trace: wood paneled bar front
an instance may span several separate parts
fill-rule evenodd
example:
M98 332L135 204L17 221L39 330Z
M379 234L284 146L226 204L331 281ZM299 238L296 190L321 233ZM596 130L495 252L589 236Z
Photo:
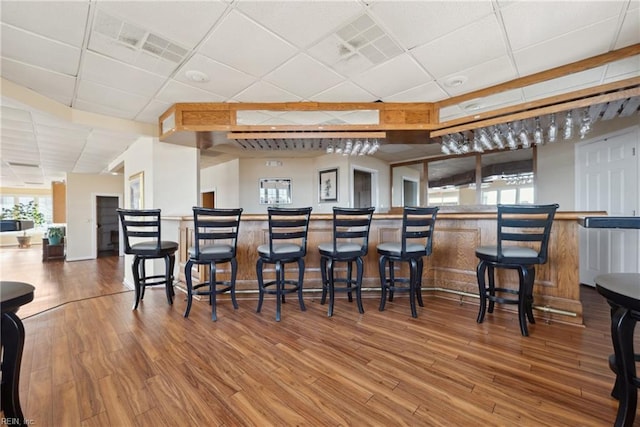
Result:
M468 207L442 208L438 215L435 230L432 255L424 259L423 284L423 294L430 292L442 297L477 304L478 289L476 275L477 259L475 255L475 247L496 243L496 207ZM607 214L603 212L557 212L551 232L549 247L549 261L544 265L536 267L536 278L534 290L534 302L536 317L579 325L583 324L582 305L580 301L579 272L578 217ZM239 292L258 291L255 267L257 259L257 246L268 242L268 228L267 215L244 214L241 221L237 253L238 271L236 286ZM363 289L368 292L379 292L380 284L376 246L385 241L400 241L402 214L375 214L371 225L368 254L365 258ZM318 292L321 288L320 257L317 247L319 243L332 241L332 214L312 214L309 230L304 285L306 292ZM181 217L180 222L180 242L179 254L180 282L184 285L184 269L187 259L187 252L193 241L193 217ZM517 271L496 271L497 286L518 288ZM208 273L207 266L194 267L194 280L206 280ZM220 281L229 271L229 265L220 265L217 271ZM398 266L398 275L407 275L406 266ZM286 272L288 277L294 277L296 266ZM516 310L511 306L502 306L495 308L499 310ZM265 268L265 279L276 272Z

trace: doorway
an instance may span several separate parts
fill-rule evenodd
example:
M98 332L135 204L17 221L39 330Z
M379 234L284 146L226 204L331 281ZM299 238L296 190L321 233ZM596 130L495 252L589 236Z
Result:
M118 196L96 196L96 257L115 256L119 256L119 225L117 211L119 200Z
M375 194L376 186L374 173L369 171L358 169L353 169L353 208L363 208L375 206Z
M215 191L211 191L209 192L203 192L202 195L202 207L207 208L215 208Z
M576 171L577 197L576 206L579 211L606 211L609 216L637 216L639 207L639 190L638 186L640 162L638 155L638 127L615 135L577 145L576 150ZM596 229L579 229L580 250L580 282L594 287L596 275L617 272L640 272L640 230Z
M418 182L416 181L410 180L406 178L403 178L403 206L419 206L418 187Z

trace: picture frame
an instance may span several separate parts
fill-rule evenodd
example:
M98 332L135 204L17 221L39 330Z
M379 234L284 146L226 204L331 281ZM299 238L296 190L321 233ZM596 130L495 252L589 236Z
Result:
M319 171L319 178L318 182L319 184L318 188L319 200L320 203L337 202L338 200L338 168L332 168Z
M273 205L275 206L292 204L292 180L289 178L261 178L259 182L259 196L260 204L265 205Z
M144 209L144 172L139 172L129 177L129 209Z

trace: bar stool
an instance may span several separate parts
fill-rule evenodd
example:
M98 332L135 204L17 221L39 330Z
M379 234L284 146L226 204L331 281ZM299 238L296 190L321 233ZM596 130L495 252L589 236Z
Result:
M387 293L389 291L389 301L393 301L394 291L408 291L409 295L412 318L417 318L416 298L420 307L424 306L421 293L423 266L423 256L429 256L432 252L433 235L438 207L403 207L402 236L400 242L385 242L378 245L377 250L379 256L379 268L381 284L381 297L379 310L384 311ZM409 266L409 278L401 278L395 277L394 268L394 262L407 262ZM388 265L389 276L386 275Z
M139 303L144 297L145 290L147 286L165 285L167 302L172 305L174 292L173 288L175 259L175 253L178 248L178 243L173 241L165 241L161 239L161 209L137 210L117 209L122 227L124 239L124 254L134 255L132 266L135 290L135 301L133 309L137 309ZM145 261L153 259L165 259L165 274L146 276Z
M306 253L307 237L311 207L299 208L284 208L268 207L269 242L258 247L259 258L256 265L259 293L259 299L256 312L260 313L265 293L276 295L276 322L281 320L281 303L285 303L285 294L294 292L298 293L299 304L302 311L306 310L303 300L303 281L305 265L304 260ZM287 263L297 263L298 269L298 280L285 280L285 267ZM275 280L265 282L263 278L263 267L264 263L275 264Z
M231 298L234 309L238 308L235 291L235 284L237 272L237 262L236 258L237 240L241 214L244 209L216 209L197 207L193 207L194 227L194 245L188 249L189 258L185 267L185 278L187 289L187 305L183 317L188 317L192 304L193 295L208 295L210 304L212 308L212 320L217 321L216 306L216 295L230 291ZM206 264L210 266L210 272L208 281L193 285L192 276L192 264ZM216 281L216 267L217 263L229 263L231 267L231 276L229 281Z
M361 208L347 208L333 207L333 241L329 243L321 243L318 247L321 256L320 263L322 278L322 291L321 304L325 304L327 292L329 295L328 317L333 315L335 291L347 292L349 302L352 302L352 291L356 290L356 299L359 312L364 313L361 298L361 287L363 275L363 258L368 252L368 240L371 220L375 207ZM334 272L335 262L347 262L347 272L345 278L336 278ZM357 267L356 280L352 276L353 261ZM344 287L336 287L335 283L344 283Z
M533 312L533 289L535 278L535 265L546 263L551 226L558 204L548 205L497 205L497 246L484 246L476 248L476 255L480 260L477 266L477 277L479 289L480 304L477 322L482 324L489 301L489 313L493 312L495 303L508 304L517 304L520 328L522 336L528 336L527 319L531 323L535 323ZM519 284L518 289L495 286L495 275L493 271L497 268L518 270L519 276ZM504 245L508 242L524 243L530 246ZM538 244L538 249L531 248L530 244ZM485 280L485 272L488 277L488 287ZM517 295L514 297L507 297L503 294Z

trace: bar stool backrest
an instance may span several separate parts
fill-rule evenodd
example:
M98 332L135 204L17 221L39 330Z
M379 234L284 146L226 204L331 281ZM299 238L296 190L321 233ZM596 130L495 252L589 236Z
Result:
M151 255L159 253L161 249L161 209L136 210L124 209L117 209L122 227L124 239L124 250L126 254ZM144 245L139 244L144 243Z
M498 262L508 262L510 257L505 257L504 252L505 242L520 242L535 243L539 245L537 259L531 263L542 264L546 263L548 252L548 246L551 228L556 211L559 206L558 204L550 204L548 205L498 205L497 230L497 256Z
M218 240L228 241L232 247L231 257L235 257L237 248L237 239L241 215L243 210L242 208L232 209L220 209L197 207L193 207L194 229L194 258L200 258L201 254L201 249L205 246L214 245Z
M302 257L306 256L307 238L310 215L313 207L295 208L286 208L268 207L269 237L269 253L272 260ZM278 254L273 245L285 240L296 244L300 246L300 251L295 253L289 252Z
M424 245L425 251L423 255L427 256L432 253L432 249L433 233L435 225L437 213L439 209L438 207L411 207L405 206L403 210L401 253L403 258L407 252L407 243L415 242L419 240L421 245Z
M351 208L333 207L333 252L338 253L337 246L342 243L354 243L359 242L361 247L360 254L362 257L368 253L368 243L370 226L372 217L375 207L359 208Z

